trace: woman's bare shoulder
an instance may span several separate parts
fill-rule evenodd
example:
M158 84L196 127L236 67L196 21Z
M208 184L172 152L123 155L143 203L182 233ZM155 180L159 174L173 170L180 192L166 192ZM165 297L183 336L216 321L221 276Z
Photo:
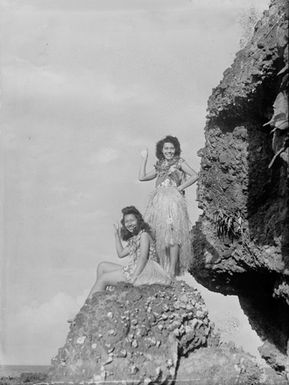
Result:
M140 242L149 243L149 245L152 241L151 235L148 232L144 231L143 231L140 238Z
M143 231L141 234L141 239L150 239L151 238L149 233L147 231Z

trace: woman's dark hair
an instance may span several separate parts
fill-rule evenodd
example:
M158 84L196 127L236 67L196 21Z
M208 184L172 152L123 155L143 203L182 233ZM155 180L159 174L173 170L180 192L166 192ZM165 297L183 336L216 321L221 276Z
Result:
M176 136L174 137L170 135L168 135L163 139L157 142L156 147L156 157L160 160L164 159L163 151L163 147L165 143L172 143L175 149L175 155L173 156L180 156L181 152L180 143Z
M122 226L120 231L121 237L124 241L126 241L133 236L138 234L141 230L143 230L149 233L150 233L150 227L144 220L141 214L135 207L136 206L130 206L123 208L122 211L123 216L121 220L121 224ZM127 230L124 223L125 216L131 214L135 216L137 220L137 226L133 233Z

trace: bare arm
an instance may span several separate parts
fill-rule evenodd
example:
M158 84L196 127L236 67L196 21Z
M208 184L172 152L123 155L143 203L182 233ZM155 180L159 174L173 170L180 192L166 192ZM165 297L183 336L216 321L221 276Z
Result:
M148 181L154 179L156 176L156 171L154 170L148 173L146 172L146 168L148 156L148 152L147 149L143 151L142 150L141 156L142 154L142 158L141 165L139 170L138 177L139 181Z
M147 262L149 254L150 239L148 233L144 232L141 236L140 243L140 255L137 261L136 268L133 274L132 279L132 283L133 283L143 270Z
M193 184L198 180L198 176L197 172L192 169L186 162L183 162L181 166L182 169L189 177L185 182L181 184L178 188L179 191L182 191Z
M119 258L122 258L128 255L129 253L129 247L126 247L124 248L121 242L120 235L119 227L116 225L114 225L114 226L115 244L117 253Z

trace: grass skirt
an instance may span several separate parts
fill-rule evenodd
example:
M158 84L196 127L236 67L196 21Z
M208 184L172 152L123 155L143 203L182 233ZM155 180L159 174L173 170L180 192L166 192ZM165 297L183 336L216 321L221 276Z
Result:
M188 269L189 262L192 257L192 251L190 239L190 224L185 197L178 191L176 187L170 186L160 186L151 194L144 217L146 222L151 226L156 242L156 249L160 264L166 271L170 271L170 260L168 250L169 247L175 245L179 245L179 257L175 275L181 275Z
M152 259L148 259L147 263L142 271L134 282L134 286L145 285L145 284L149 285L154 284L170 285L171 279L162 267L157 262ZM136 263L132 262L122 268L123 273L125 281L132 282L132 276L134 271L136 267Z

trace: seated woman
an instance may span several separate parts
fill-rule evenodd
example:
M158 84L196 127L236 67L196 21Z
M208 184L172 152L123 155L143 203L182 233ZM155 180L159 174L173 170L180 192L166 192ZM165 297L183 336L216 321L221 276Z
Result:
M171 279L157 261L157 257L155 247L155 243L151 235L149 225L145 223L141 214L133 205L122 209L121 229L119 230L118 226L114 226L115 230L115 240L117 255L121 258L128 256L130 257L128 264L124 266L109 262L102 262L98 265L97 272L97 279L89 294L88 298L91 298L95 292L105 290L107 286L113 285L119 282L128 282L136 286L147 284L161 284L168 285L171 283ZM120 239L128 243L124 248Z

